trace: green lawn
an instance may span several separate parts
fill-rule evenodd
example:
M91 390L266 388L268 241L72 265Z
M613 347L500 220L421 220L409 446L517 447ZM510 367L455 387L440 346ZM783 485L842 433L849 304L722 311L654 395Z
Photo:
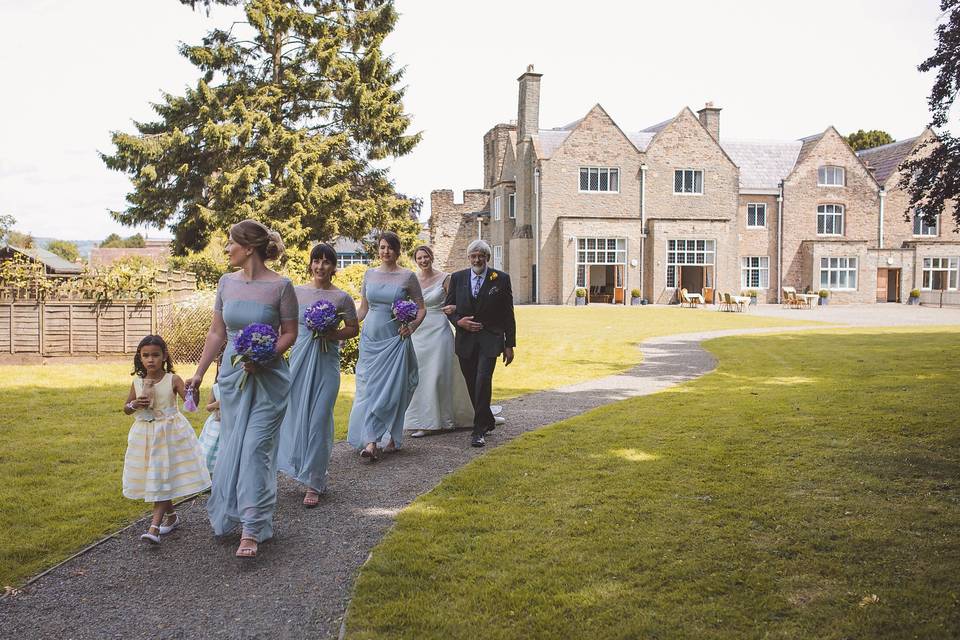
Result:
M717 372L663 393L621 402L526 435L475 460L407 508L361 572L348 615L349 638L665 638L956 638L960 627L960 437L956 409L960 360L960 328L947 329L879 332L855 331L727 338L707 343L720 362Z
M128 364L94 364L84 365L0 366L0 391L5 403L0 419L0 501L4 506L0 513L0 586L16 584L91 542L144 514L145 504L122 498L119 488L123 457L131 419L120 412L131 381ZM516 362L508 368L499 367L495 379L495 394L500 399L622 371L639 362L637 344L646 337L699 330L783 325L781 321L744 315L659 307L630 308L592 306L587 308L518 307L518 345ZM353 376L345 376L334 416L338 437L343 439L354 390ZM202 410L190 418L199 432L206 415ZM194 367L187 365L177 368L182 378L191 375ZM207 387L213 380L213 370L207 373Z

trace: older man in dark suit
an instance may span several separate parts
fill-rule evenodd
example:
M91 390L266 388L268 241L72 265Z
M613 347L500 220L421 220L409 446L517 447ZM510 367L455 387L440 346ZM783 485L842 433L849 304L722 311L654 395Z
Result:
M455 348L475 412L471 445L482 448L485 444L485 434L495 428L495 420L490 408L493 375L497 360L502 354L505 367L513 361L516 342L516 327L510 278L508 273L487 267L491 252L490 246L482 240L474 240L467 250L471 268L453 273L445 303L449 319L456 327Z

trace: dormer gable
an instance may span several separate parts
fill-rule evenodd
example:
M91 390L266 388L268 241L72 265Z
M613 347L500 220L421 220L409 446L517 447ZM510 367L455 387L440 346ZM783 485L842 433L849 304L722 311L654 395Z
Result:
M551 159L564 158L573 158L586 162L602 162L607 159L599 156L600 152L609 156L618 156L624 154L635 156L640 152L631 140L609 115L600 104L596 104L582 119L572 124L572 128L551 155ZM603 140L603 145L597 145L598 140Z
M821 133L800 140L803 144L794 167L784 180L786 182L792 180L799 172L811 171L815 176L821 167L839 166L844 168L845 174L851 171L855 171L871 183L879 191L880 185L873 174L843 136L831 124Z
M656 132L646 148L647 153L654 153L662 151L665 144L672 144L674 140L681 136L681 132L695 136L696 144L705 144L713 147L734 169L738 169L736 164L719 143L709 132L700 120L689 107L684 107L674 118L656 126Z

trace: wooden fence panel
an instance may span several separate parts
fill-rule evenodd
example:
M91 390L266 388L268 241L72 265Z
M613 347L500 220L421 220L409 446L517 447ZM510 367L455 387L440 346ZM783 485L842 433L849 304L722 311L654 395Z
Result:
M40 353L40 304L14 305L13 324L13 348L16 353Z
M11 322L10 324L12 309L11 305L0 305L0 354L9 353L10 351L10 334Z
M46 303L44 307L44 355L69 355L71 348L71 304L56 304Z
M128 305L127 310L126 333L126 352L131 353L135 351L140 341L143 337L152 333L153 323L153 317L155 310L154 305Z

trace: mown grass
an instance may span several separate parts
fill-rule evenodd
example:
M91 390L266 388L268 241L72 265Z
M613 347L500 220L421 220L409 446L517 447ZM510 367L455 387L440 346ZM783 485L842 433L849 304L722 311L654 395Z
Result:
M667 392L617 403L526 435L474 461L400 513L396 527L377 548L359 576L348 617L349 638L956 638L960 627L960 440L956 412L960 331L951 330L823 333L725 338L707 344L720 360L717 372Z
M82 365L0 366L0 393L4 400L0 420L0 523L0 586L16 584L100 537L143 515L145 503L127 500L120 494L120 480L130 418L120 412L131 381L129 364L92 364ZM639 361L638 343L648 336L712 329L783 325L782 321L739 314L721 314L661 307L633 308L591 306L587 308L519 307L517 360L509 367L498 367L495 380L496 396L500 399L623 371ZM344 376L335 412L337 438L344 438L354 391L354 376ZM188 414L199 433L207 413ZM184 364L176 369L185 378L193 374L193 367ZM203 392L205 400L215 372L209 370Z

